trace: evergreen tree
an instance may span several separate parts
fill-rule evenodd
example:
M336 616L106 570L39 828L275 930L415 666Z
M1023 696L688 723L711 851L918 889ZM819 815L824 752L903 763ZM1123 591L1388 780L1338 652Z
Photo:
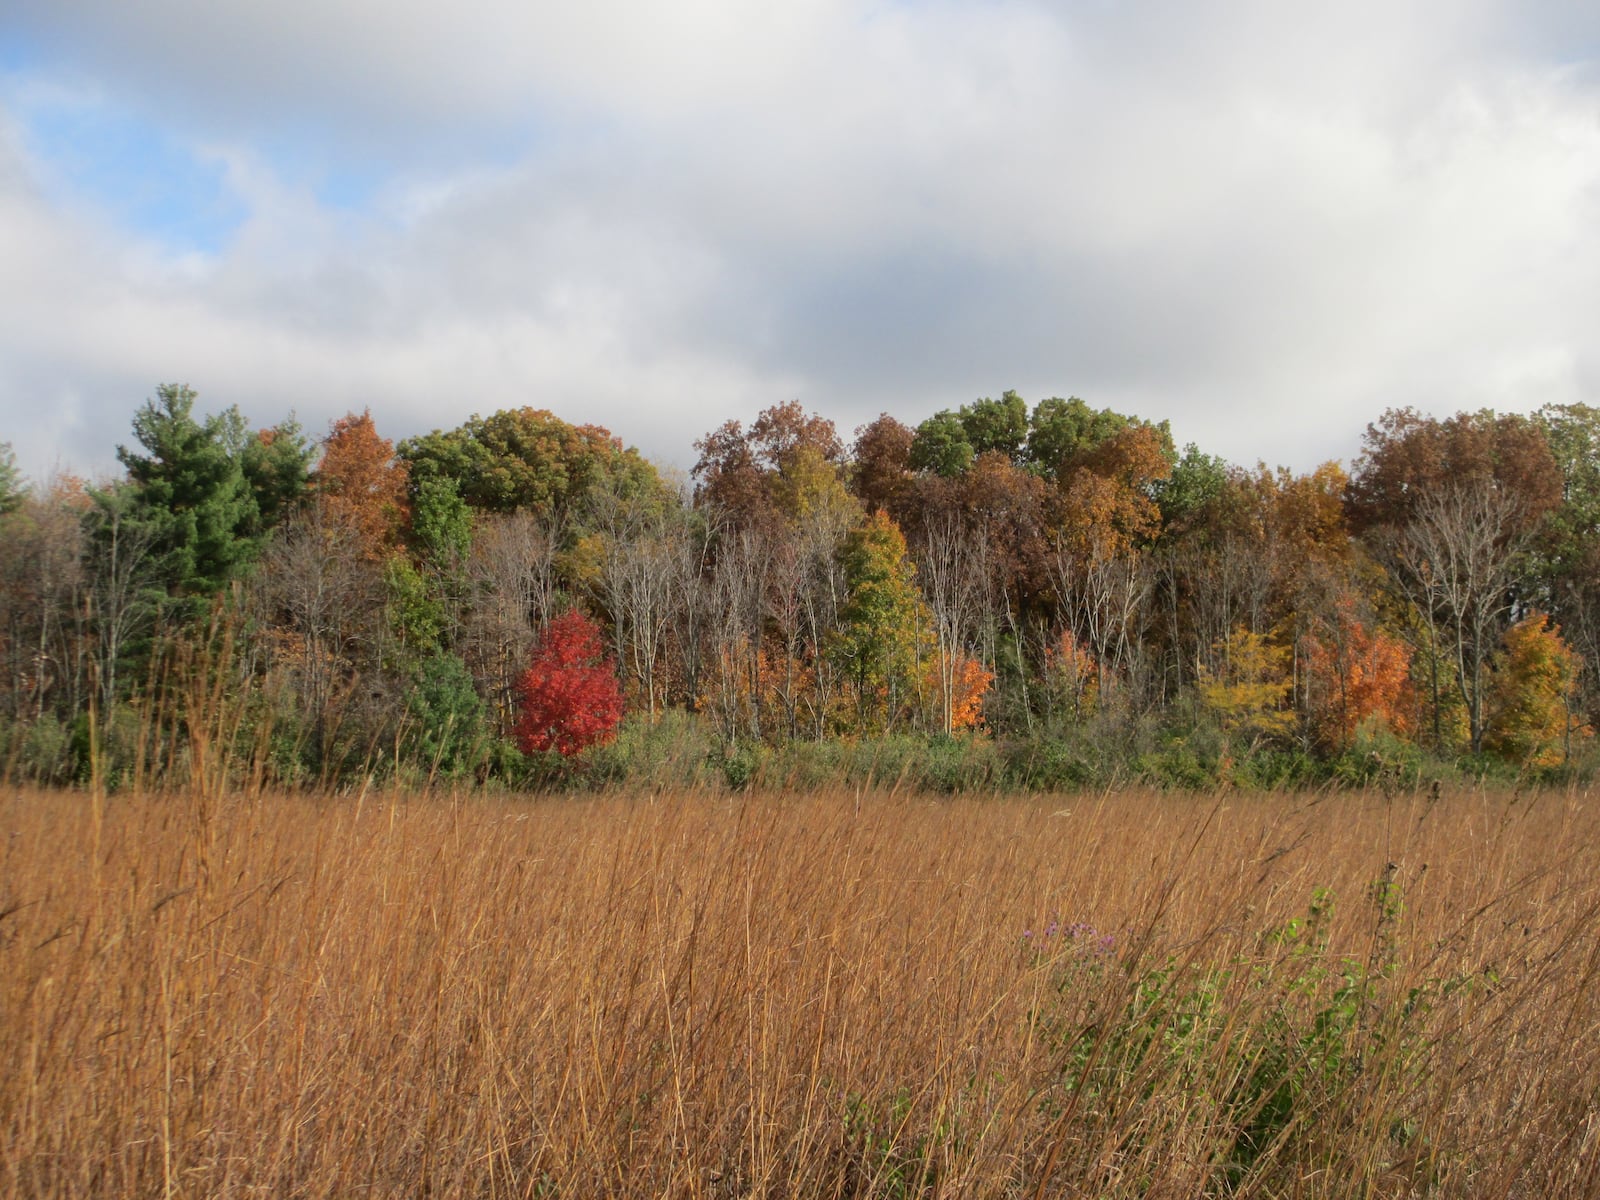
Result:
M484 705L473 684L470 672L460 656L442 651L425 658L418 664L407 700L407 745L413 765L428 772L429 777L458 778L475 770L486 756L489 738Z
M259 431L245 440L241 455L241 468L257 508L256 519L250 532L260 539L285 522L306 494L309 484L311 462L316 452L315 447L305 436L298 422L291 417L273 427Z
M255 555L260 509L244 470L244 451L248 434L242 417L234 407L198 422L192 414L196 393L186 385L163 384L133 419L133 432L144 453L119 445L117 454L137 492L133 521L148 528L153 556L160 565L160 577L173 597L199 597L214 594L238 574Z
M26 495L26 490L21 474L16 465L13 449L9 443L0 443L0 517L20 507Z

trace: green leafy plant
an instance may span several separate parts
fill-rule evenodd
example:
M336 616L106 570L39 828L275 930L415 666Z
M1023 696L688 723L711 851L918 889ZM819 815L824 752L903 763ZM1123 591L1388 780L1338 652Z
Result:
M1374 923L1368 957L1332 956L1327 935L1335 901L1330 891L1316 891L1306 914L1265 935L1257 953L1216 964L1175 954L1149 969L1126 968L1106 954L1106 942L1068 931L1073 949L1057 958L1056 994L1071 1017L1049 1025L1061 1056L1059 1107L1070 1105L1086 1127L1128 1124L1135 1140L1160 1138L1159 1120L1129 1117L1160 1096L1183 1095L1215 1109L1207 1124L1215 1131L1209 1159L1216 1183L1231 1193L1285 1161L1313 1161L1354 1122L1373 1120L1373 1092L1389 1102L1417 1086L1428 1065L1422 1019L1438 996L1457 989L1463 981L1432 981L1406 989L1399 988L1396 930L1402 915L1401 889L1388 874L1371 885L1367 899ZM1398 1142L1416 1135L1403 1110L1380 1113L1385 1135Z

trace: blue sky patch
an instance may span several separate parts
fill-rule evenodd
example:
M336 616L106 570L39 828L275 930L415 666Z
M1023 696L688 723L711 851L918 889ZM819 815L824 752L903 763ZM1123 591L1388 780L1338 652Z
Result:
M95 98L40 84L8 71L1 94L21 128L30 152L41 163L63 202L94 207L131 232L156 239L178 251L218 252L249 215L244 202L227 186L225 165L127 111L115 111Z

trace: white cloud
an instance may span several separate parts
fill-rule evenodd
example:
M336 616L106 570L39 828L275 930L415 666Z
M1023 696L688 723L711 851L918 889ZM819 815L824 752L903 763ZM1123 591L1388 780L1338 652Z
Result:
M27 78L133 107L217 163L248 218L216 254L187 253L47 197L16 124L0 128L0 390L22 459L105 463L139 400L172 377L266 422L294 407L310 427L369 403L386 431L406 434L507 405L538 403L575 420L597 420L658 457L688 463L690 440L721 421L795 396L850 428L886 407L907 419L1011 386L1031 397L1067 393L1174 422L1178 436L1236 459L1312 464L1353 453L1363 425L1387 406L1530 408L1549 400L1592 399L1600 368L1588 328L1599 283L1600 84L1589 62L1600 26L1579 7L1548 12L1492 3L1289 7L1271 3L1072 5L919 3L480 5L301 3L223 8L196 0L50 5L24 0L18 15L41 50ZM346 159L377 182L358 207L319 200L319 181Z

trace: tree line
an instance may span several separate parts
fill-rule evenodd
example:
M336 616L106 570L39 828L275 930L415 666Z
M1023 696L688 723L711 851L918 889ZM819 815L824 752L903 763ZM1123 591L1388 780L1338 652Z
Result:
M197 416L192 389L165 384L135 414L117 480L26 482L8 450L0 456L0 746L8 771L51 781L158 772L202 755L201 727L264 778L289 783L371 777L536 781L602 768L614 778L670 729L675 751L741 780L768 758L895 744L967 778L1047 787L1136 776L1177 784L1369 779L1399 770L1583 770L1600 645L1600 409L1551 405L1530 416L1481 411L1439 418L1394 408L1369 425L1350 470L1332 461L1308 473L1237 465L1173 441L1168 425L1066 399L983 398L909 426L885 414L844 437L831 421L791 401L705 433L690 478L674 482L606 430L525 407L393 443L366 412L344 416L314 439L291 420L257 430L235 409ZM619 749L594 749L613 734L610 711L626 712ZM616 703L595 690L595 671L615 681ZM590 680L574 691L554 663Z

